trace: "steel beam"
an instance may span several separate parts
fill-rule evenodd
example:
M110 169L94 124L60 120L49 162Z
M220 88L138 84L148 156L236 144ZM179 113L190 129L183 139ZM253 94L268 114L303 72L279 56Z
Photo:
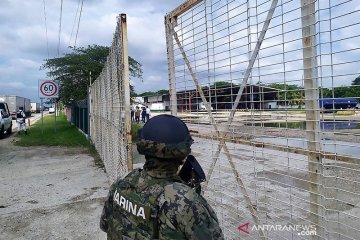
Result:
M188 0L179 6L168 14L167 15L168 18L175 18L192 8L204 0Z

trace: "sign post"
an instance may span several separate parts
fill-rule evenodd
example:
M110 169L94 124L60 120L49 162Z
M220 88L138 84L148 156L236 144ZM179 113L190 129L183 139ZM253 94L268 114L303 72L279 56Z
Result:
M42 124L41 129L43 134L43 113L44 109L43 102L43 98L39 98L41 99L41 120Z
M58 84L56 81L52 80L39 80L39 96L41 99L46 98L58 98L59 88ZM56 131L56 99L55 101L55 111L54 116L55 114L54 128L55 133ZM43 118L43 116L41 117ZM43 119L41 120L43 121Z

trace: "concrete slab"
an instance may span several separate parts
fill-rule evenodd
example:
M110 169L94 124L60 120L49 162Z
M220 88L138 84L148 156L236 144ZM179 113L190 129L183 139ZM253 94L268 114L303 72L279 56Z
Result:
M0 239L106 239L106 234L99 229L99 221L102 209L109 187L106 173L95 165L93 157L87 153L86 149L80 148L48 147L18 147L13 145L15 134L0 140Z

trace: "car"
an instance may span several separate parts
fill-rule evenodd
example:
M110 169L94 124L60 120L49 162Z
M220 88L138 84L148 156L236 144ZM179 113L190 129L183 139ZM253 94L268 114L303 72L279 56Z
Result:
M4 136L5 132L10 135L12 132L12 118L9 112L9 110L7 104L8 103L2 102L0 104L0 138L2 138Z
M51 107L49 109L49 113L55 113L55 108Z

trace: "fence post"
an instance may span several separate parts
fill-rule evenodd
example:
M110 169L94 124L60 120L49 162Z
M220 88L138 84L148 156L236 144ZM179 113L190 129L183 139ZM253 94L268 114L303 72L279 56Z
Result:
M83 119L82 130L86 135L85 126L85 107L81 109L83 109L83 118L82 121Z
M176 116L177 114L177 102L176 87L175 72L174 57L174 53L173 38L171 30L174 27L171 25L175 24L171 21L175 21L175 18L167 17L165 17L165 24L166 40L167 48L168 68L169 85L170 101L170 110L172 115Z
M88 110L87 115L88 123L87 121L88 136L88 140L91 144L92 141L91 140L91 127L92 125L90 121L92 120L91 117L91 108L90 110L91 104L90 105L91 97L91 80L90 79L90 86L89 84L88 90L87 107ZM90 73L90 78L91 79L91 72Z
M321 223L322 216L323 218L321 200L321 177L323 172L322 169L322 159L319 153L320 147L319 128L320 116L318 102L319 96L316 51L316 46L315 9L315 0L301 0L301 4L303 53L304 82L305 92L306 122L306 132L308 152L308 167L310 178L309 195L310 193L310 216L311 224L316 226L317 236L312 236L312 239L316 239L323 238L323 227Z
M122 52L122 58L123 65L122 78L124 82L124 92L125 120L125 124L127 139L127 158L128 156L127 163L128 169L130 172L133 168L132 149L131 121L130 110L130 94L129 71L128 53L127 36L127 23L126 14L121 14L120 18L121 20L121 38L123 51Z

